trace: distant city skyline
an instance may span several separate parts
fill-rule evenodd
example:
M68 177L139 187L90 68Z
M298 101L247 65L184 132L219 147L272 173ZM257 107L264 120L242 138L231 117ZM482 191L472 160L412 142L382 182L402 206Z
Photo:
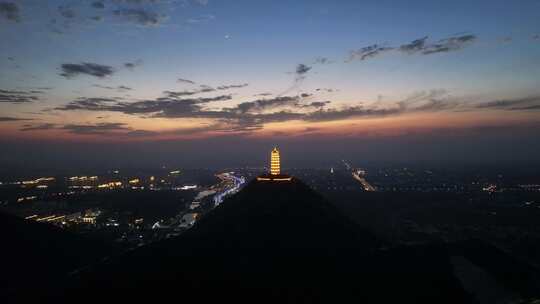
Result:
M170 163L199 167L265 163L261 155L276 145L288 152L283 166L328 163L329 159L356 158L368 161L413 161L483 163L539 162L536 156L540 151L540 1L456 1L441 3L424 0L404 1L297 1L293 3L272 1L162 0L42 1L0 1L0 145L0 164L14 166L34 165L40 162L64 167L79 164L140 166Z

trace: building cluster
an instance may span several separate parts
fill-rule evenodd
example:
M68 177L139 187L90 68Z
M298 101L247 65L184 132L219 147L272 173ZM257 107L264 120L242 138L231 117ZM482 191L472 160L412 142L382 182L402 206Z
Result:
M29 221L51 224L75 232L105 236L111 240L117 241L129 247L138 246L161 239L176 236L191 228L200 217L220 204L226 197L239 191L245 182L245 178L232 172L227 172L215 174L219 181L209 186L201 186L192 182L198 179L182 178L180 170L167 172L167 176L159 178L153 175L144 177L122 177L118 171L109 176L86 176L82 175L51 179L40 178L23 183L2 184L0 190L7 189L35 194L22 196L6 206L13 208L15 213ZM154 213L141 210L136 211L128 206L118 208L108 203L103 203L100 199L116 197L121 200L129 197L131 189L139 191L143 187L158 197L169 199L175 197L180 200L176 203L183 207L178 213L157 221ZM90 200L80 204L80 210L75 211L78 203L67 203L84 197L94 197ZM37 186L46 183L54 187L44 190L38 190ZM180 191L184 193L174 194L170 191ZM189 202L184 201L189 197Z
M45 222L62 226L66 226L77 224L96 224L96 220L103 212L99 209L88 209L83 211L66 214L59 214L41 215L35 214L25 217L26 220L30 220L38 222Z

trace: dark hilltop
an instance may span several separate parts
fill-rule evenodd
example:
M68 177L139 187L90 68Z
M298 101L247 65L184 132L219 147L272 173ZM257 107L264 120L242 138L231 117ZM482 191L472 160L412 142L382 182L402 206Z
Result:
M55 289L48 299L51 302L65 302L85 295L81 300L91 302L104 298L122 301L138 301L149 298L160 299L175 297L185 300L217 300L241 302L342 302L351 300L384 302L393 301L421 303L466 303L472 300L453 275L448 256L442 246L434 245L387 250L383 242L353 222L330 203L299 180L294 178L287 182L259 181L255 180L199 221L193 228L178 237L146 246L89 268L69 277L64 287Z

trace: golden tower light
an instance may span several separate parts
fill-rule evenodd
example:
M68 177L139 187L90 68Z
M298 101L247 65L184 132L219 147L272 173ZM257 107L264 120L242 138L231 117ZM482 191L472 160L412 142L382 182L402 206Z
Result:
M279 151L276 146L272 151L271 154L271 162L270 171L271 175L279 175L280 173L280 158Z

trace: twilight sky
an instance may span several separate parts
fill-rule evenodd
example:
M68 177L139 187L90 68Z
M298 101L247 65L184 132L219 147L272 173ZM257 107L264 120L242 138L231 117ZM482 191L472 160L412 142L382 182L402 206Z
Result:
M536 161L540 146L540 0L412 1L235 1L213 0L122 0L82 1L0 0L0 126L0 164L26 164L42 161L75 163L92 158L94 162L124 162L132 164L144 159L149 163L176 162L183 165L199 166L213 164L221 166L256 163L267 155L256 156L257 162L248 162L250 155L266 153L274 143L289 149L290 165L305 162L320 163L320 159L347 157L373 161L442 160Z

